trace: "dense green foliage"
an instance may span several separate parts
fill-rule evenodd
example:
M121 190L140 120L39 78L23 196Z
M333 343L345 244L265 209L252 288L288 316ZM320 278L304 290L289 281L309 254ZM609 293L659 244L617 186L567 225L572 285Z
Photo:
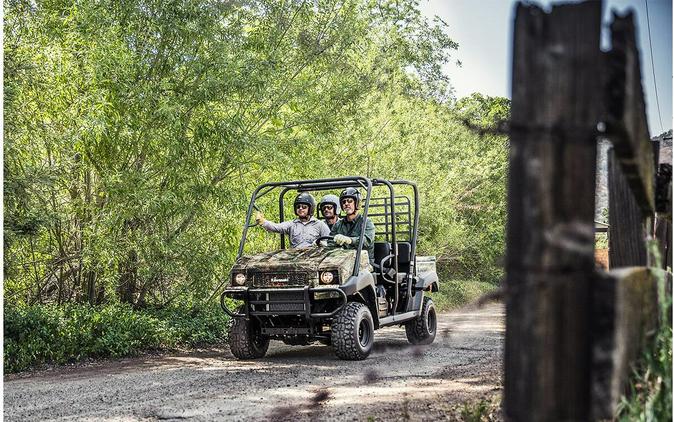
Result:
M205 302L213 298L235 255L248 197L255 186L265 181L354 174L415 180L420 185L422 206L419 253L437 255L440 265L452 275L494 281L499 277L504 238L507 140L501 136L469 129L466 124L488 128L509 115L508 100L478 95L456 100L441 70L458 46L449 38L443 21L430 22L419 13L417 1L270 1L89 1L62 0L50 2L7 1L5 6L4 287L5 302L11 306L53 303L129 304L136 308L167 305L177 301ZM61 310L45 307L45 315Z
M438 311L443 312L457 309L467 305L473 304L484 295L493 291L497 288L494 284L475 280L459 279L442 279L440 292L430 293L430 296L433 300Z
M145 350L218 343L225 337L229 320L219 307L169 307L161 310L155 309L134 310L128 305L121 304L93 307L88 305L68 304L59 306L54 305L6 306L4 310L4 368L6 372L14 372L45 363L67 363L93 357L122 357Z

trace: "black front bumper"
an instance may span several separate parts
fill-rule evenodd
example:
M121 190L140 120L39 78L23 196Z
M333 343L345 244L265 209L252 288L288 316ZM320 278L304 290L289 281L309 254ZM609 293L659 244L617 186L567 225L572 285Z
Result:
M304 316L308 319L324 318L333 316L342 309L347 302L347 297L343 290L337 287L311 288L307 286L302 288L277 288L273 289L237 288L227 289L222 293L220 303L224 312L231 317L269 316L276 315L293 315ZM330 312L312 312L313 305L319 300L314 298L316 293L327 293L335 291L340 301ZM225 303L225 297L244 301L244 312L240 313L228 309ZM258 310L261 306L265 310Z

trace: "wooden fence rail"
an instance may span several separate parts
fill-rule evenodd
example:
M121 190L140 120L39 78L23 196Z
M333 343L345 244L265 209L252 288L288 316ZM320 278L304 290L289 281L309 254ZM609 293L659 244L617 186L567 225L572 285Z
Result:
M655 165L646 120L633 16L615 17L611 27L612 50L606 54L600 51L601 1L554 6L549 14L535 5L517 5L514 33L506 272L505 418L520 421L560 421L612 418L631 365L637 357L647 333L657 321L656 284L645 240L653 234L655 204ZM613 144L610 175L610 267L630 267L605 273L594 268L594 222L597 137L606 136Z

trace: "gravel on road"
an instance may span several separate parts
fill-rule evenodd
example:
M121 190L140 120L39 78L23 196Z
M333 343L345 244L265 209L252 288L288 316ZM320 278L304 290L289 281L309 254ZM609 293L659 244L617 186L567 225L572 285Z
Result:
M76 368L60 368L32 373L6 376L4 382L4 417L6 421L55 420L106 420L127 421L182 420L209 421L213 420L254 421L259 420L328 421L454 420L462 403L493 398L500 395L504 341L504 307L497 303L478 308L471 308L438 315L438 336L431 346L410 346L406 339L404 328L394 327L377 330L373 353L365 361L340 361L329 346L288 346L273 340L266 358L252 361L238 361L225 349L212 349L160 356L148 356L96 363Z

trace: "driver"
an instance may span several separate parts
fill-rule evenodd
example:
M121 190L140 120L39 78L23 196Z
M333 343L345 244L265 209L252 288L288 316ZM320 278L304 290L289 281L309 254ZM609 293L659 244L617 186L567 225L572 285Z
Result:
M339 198L335 195L329 194L322 197L318 205L318 209L319 209L326 223L331 230L333 226L339 218L340 211Z
M297 218L291 221L286 221L279 223L274 223L266 220L262 212L257 212L255 216L256 222L262 227L269 232L281 233L289 235L291 248L304 248L313 246L318 238L322 236L327 236L331 233L326 223L313 217L316 204L314 197L310 193L302 192L295 197L294 206L294 210Z
M368 251L369 261L372 266L374 263L374 249L375 227L373 223L370 219L365 219L359 212L359 207L361 200L361 195L357 188L349 187L342 191L339 198L342 209L346 215L335 223L332 228L330 234L334 236L334 242L339 245L349 248L357 248L361 232L364 230L364 237L363 248Z

